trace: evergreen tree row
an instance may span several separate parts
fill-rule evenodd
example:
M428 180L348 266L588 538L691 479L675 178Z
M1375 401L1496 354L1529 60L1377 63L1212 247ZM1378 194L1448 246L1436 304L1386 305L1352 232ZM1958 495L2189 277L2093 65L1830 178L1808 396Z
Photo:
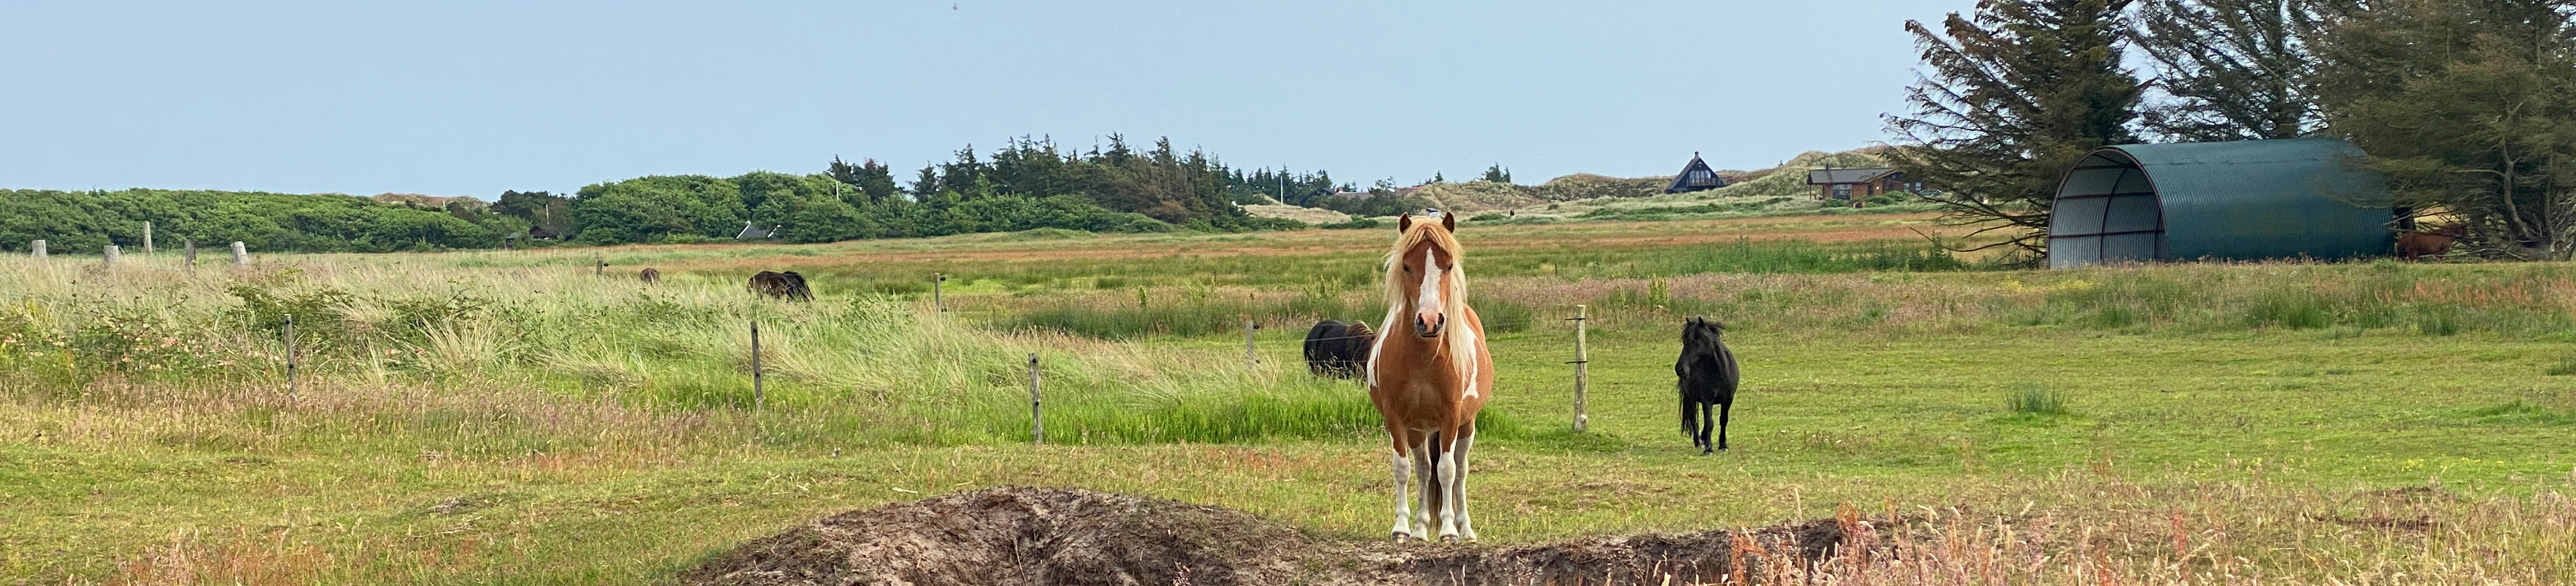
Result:
M2098 147L2146 140L2203 141L2330 136L2348 139L2368 153L2366 165L2391 177L2397 208L2437 212L2467 227L2471 249L2494 257L2565 260L2576 256L2576 92L2576 0L1986 0L1969 15L1953 14L1935 25L1907 22L1930 74L1907 91L1912 113L1887 119L1902 146L1892 157L1910 176L1944 188L1930 197L1946 205L1951 221L2005 237L1994 245L2018 248L2031 262L2043 257L2055 181L2072 162ZM2144 76L2127 68L2126 51L2141 51L2153 69Z
M953 161L925 166L907 186L899 184L888 166L870 159L854 164L835 158L818 175L754 172L733 177L651 176L589 185L568 196L541 191L506 191L491 203L460 197L435 207L413 199L389 201L334 194L304 195L246 192L163 190L92 191L0 190L0 243L22 248L30 240L45 239L56 250L72 251L139 242L144 221L154 222L159 241L244 242L255 251L374 252L502 247L507 239L599 244L708 242L733 239L749 228L799 243L1057 228L1102 232L1227 231L1300 228L1296 221L1249 217L1236 203L1265 203L1283 193L1302 204L1335 190L1328 173L1232 169L1201 150L1178 151L1167 138L1140 152L1113 134L1106 145L1077 153L1042 139L1017 138L986 157L967 147Z

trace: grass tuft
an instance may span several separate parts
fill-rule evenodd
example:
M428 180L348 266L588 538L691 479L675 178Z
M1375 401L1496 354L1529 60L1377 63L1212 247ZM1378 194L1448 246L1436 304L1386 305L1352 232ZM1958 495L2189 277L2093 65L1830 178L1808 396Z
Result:
M2008 395L2006 400L2008 410L2012 415L2023 416L2056 417L2070 414L2065 398L2061 393L2033 385L2022 385Z

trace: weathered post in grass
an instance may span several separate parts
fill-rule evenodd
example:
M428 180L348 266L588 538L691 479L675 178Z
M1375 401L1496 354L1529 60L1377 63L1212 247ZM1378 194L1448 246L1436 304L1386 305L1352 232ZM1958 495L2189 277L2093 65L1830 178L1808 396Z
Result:
M1247 319L1243 321L1246 343L1247 370L1257 372L1259 362L1255 348L1255 332L1258 326L1255 320Z
M751 337L751 359L752 375L755 393L755 410L765 408L765 392L763 384L763 369L761 363L760 340L759 328L757 321L752 321L750 325Z
M31 242L31 258L41 261L46 259L48 255L47 241L42 239L38 239Z
M106 266L113 268L121 256L120 247L115 245L106 245L103 251L103 258Z
M290 406L295 402L297 391L297 379L298 361L293 315L287 313L284 317L284 339L287 389L286 396L287 402Z
M246 251L246 247L242 241L233 241L230 245L233 261L236 266L246 266L249 262L249 257Z
M605 262L604 258L595 258L594 276L604 278L604 269L609 264Z
M1588 428L1587 401L1588 371L1588 352L1586 334L1588 319L1588 307L1584 305L1577 305L1577 317L1569 319L1576 325L1575 359L1570 363L1574 365L1574 411L1573 427L1577 433L1585 432Z
M143 225L142 239L144 252L147 256L152 255L155 251L153 236L153 224L149 221L145 221Z
M196 266L197 250L193 243L193 239L189 239L183 238L183 254L186 267L192 268Z
M934 273L933 291L934 295L934 308L935 312L945 312L944 303L942 296L943 283L948 279L943 273Z
M1032 444L1043 444L1043 427L1041 389L1041 373L1038 354L1030 353L1028 359L1028 371L1032 410Z

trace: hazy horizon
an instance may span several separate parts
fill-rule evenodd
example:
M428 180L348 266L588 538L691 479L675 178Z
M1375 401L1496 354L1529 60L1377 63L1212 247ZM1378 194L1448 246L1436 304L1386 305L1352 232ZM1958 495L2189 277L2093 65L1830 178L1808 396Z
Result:
M92 189L154 188L472 196L488 200L505 189L568 192L587 184L650 175L820 172L831 158L884 160L901 178L970 144L983 153L1015 136L1047 137L1081 150L1115 132L1140 145L1168 136L1181 149L1203 148L1234 166L1330 171L1342 183L1470 178L1499 162L1524 184L1573 173L1652 177L1676 172L1696 150L1718 169L1768 168L1802 152L1857 149L1885 139L1879 115L1903 109L1901 89L1914 80L1915 50L1900 23L1971 8L1969 0L1839 2L1648 2L1609 7L1522 3L1383 5L1356 1L1254 7L1142 1L1110 6L961 0L713 6L672 3L450 3L432 7L260 1L245 8L159 1L0 6L0 76L18 83L0 97L0 188Z

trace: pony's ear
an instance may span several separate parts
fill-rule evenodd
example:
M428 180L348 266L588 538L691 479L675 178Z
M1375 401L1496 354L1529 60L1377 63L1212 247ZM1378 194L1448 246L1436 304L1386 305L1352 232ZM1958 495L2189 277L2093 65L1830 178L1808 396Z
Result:
M1407 212L1399 216L1398 229L1400 233L1408 230L1412 224L1410 213Z
M1441 215L1442 225L1444 230L1454 232L1455 230L1455 215L1450 213L1444 213Z

